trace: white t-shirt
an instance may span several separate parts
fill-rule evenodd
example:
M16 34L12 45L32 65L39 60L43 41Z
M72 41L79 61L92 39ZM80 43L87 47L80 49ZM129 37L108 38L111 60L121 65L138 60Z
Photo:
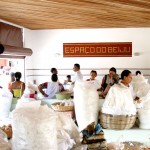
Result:
M47 89L46 90L46 94L49 95L48 98L56 98L55 95L55 94L61 90L58 82L48 82Z
M83 76L80 70L76 72L75 73L72 81L75 82L75 81L79 81L83 80Z

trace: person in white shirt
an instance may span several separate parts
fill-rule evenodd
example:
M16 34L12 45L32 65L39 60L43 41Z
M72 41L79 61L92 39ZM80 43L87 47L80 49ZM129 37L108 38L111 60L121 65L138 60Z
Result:
M128 70L123 70L121 74L121 79L119 83L112 86L108 92L107 97L106 95L105 101L102 108L102 112L108 114L126 115L127 114L136 114L136 109L134 104L134 100L131 92L130 85L130 84L132 80L132 75L130 71Z
M80 81L83 80L83 76L80 70L80 65L78 64L74 64L73 71L75 72L74 77L72 81L73 85L76 81Z
M57 82L58 80L57 74L53 74L51 77L52 82L51 80L51 82L47 82L43 83L38 86L39 91L41 92L44 97L51 98L51 99L56 98L55 95L58 91L59 92L64 91L64 89L63 85ZM42 90L45 89L46 89L46 91Z

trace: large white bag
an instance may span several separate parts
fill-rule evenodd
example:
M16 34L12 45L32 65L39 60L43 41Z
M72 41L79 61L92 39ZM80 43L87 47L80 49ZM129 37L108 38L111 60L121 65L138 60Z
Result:
M91 123L93 122L97 123L98 119L99 107L99 96L97 90L99 88L99 84L97 82L87 81L83 81L81 82L77 82L75 83L74 94L74 98L75 110L77 122L79 127L79 131L81 131L85 128Z
M13 150L57 150L57 139L56 124L56 120L57 118L55 114L48 106L40 106L40 101L33 101L29 103L28 104L27 102L25 107L20 107L16 108L13 112L13 125L12 123L13 131L13 136L12 140L13 146Z
M0 119L6 118L9 117L9 114L12 101L13 96L11 92L7 90L0 89Z
M142 109L138 111L138 117L140 122L139 127L139 128L144 129L150 129L150 110L147 109L147 110Z

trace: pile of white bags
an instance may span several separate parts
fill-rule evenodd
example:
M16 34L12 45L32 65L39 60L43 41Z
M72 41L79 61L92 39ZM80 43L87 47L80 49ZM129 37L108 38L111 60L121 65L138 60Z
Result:
M148 83L148 79L145 79L143 75L138 75L134 77L132 81L132 84L137 97L139 97L141 102L139 104L135 104L138 106L136 107L141 109L138 109L139 127L143 129L150 129L150 84Z
M46 106L41 106L40 103L42 102L38 101L33 101L33 102L22 104L23 106L19 108L19 107L13 111L13 122L12 126L13 130L13 135L12 142L13 150L57 150L57 141L56 124L56 120L57 116L45 105Z
M121 83L117 84L116 84L111 87L106 97L102 108L102 112L107 114L118 115L135 115L136 113L136 108L133 102L133 98L131 93L130 88Z
M93 122L97 123L98 119L99 107L99 96L97 90L100 86L100 84L96 81L92 80L94 81L85 81L77 82L75 83L74 94L74 101L76 117L77 123L78 123L79 131L81 131L85 128L90 124Z
M11 92L7 90L1 89L0 90L0 119L6 118L9 117L9 114L11 106L13 96Z
M148 94L140 99L142 102L143 107L142 108L138 110L138 114L139 122L140 122L139 127L143 129L150 129L150 92L149 90Z
M80 143L79 131L78 131L77 127L74 123L72 119L68 116L62 113L57 113L58 117L57 122L57 136L58 150L68 150L72 149L75 144Z
M40 106L41 101L31 101L19 100L16 108L13 112L13 138L12 140L13 150L64 150L68 150L75 148L74 150L85 150L83 149L87 146L81 146L80 141L80 134L77 127L72 119L67 115L60 112L55 112L50 108L46 106L48 105Z
M137 76L133 77L132 83L133 89L135 93L136 96L140 98L144 96L146 96L150 89L150 84L148 83L148 79L144 79L146 78L142 75L138 74Z

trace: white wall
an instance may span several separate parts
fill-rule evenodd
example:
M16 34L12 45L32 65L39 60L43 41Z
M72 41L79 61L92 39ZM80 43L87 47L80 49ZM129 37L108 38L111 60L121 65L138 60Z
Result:
M26 58L26 76L27 80L31 80L36 79L38 84L46 81L50 81L50 67L54 67L58 68L59 74L59 78L62 82L67 74L73 74L72 68L74 63L79 63L81 66L81 70L84 75L84 78L87 79L91 69L97 70L98 74L98 79L102 80L101 79L104 74L107 73L109 68L113 66L117 68L119 75L123 69L130 69L134 75L136 70L140 69L146 78L150 78L150 65L149 61L150 51L150 28L121 28L115 29L70 29L64 30L66 29L50 30L32 30L24 29L24 46L33 49L33 55ZM133 55L136 51L141 54L139 56L127 57L85 57L80 58L76 57L68 58L63 58L63 43L70 43L73 42L77 43L86 42L132 42L132 49ZM60 53L61 55L57 57L56 53Z

